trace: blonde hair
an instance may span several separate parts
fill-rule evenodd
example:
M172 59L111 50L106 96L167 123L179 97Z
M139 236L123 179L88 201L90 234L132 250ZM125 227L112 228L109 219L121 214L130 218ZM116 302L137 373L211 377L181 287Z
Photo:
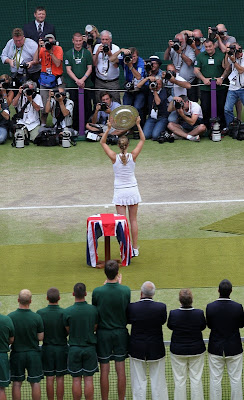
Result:
M118 145L121 150L122 154L121 156L120 154L120 158L124 166L125 165L126 165L128 161L128 160L125 154L125 151L128 147L129 143L129 139L125 136L121 136L118 141Z
M23 305L25 305L30 304L32 296L32 295L29 289L24 289L20 291L19 296L19 303Z

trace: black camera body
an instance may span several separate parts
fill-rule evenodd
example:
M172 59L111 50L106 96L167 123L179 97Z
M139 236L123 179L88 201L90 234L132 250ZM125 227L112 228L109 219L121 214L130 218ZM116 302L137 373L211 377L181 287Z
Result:
M6 90L7 89L10 87L9 83L6 82L4 78L2 79L0 79L1 88Z
M175 139L174 138L169 132L165 131L163 131L157 139L158 143L162 144L163 143L167 142L169 143L173 143Z
M125 82L124 86L125 90L130 91L134 90L134 83L132 82Z
M110 49L108 44L104 44L103 47L103 51L104 53L108 53Z
M117 145L118 143L118 136L114 135L108 135L106 142L107 145Z
M176 72L174 71L168 70L170 71L166 71L165 78L165 80L169 80L173 77L176 77Z
M94 38L92 34L90 33L88 33L87 38L87 43L88 45L92 45L94 40Z
M145 69L147 74L149 74L152 69L152 64L150 60L145 60Z
M174 100L174 105L176 110L179 109L183 108L184 107L184 103L185 102L181 101Z
M218 34L218 30L217 27L211 27L212 32L209 34L209 38L210 40L214 40L215 39L217 34Z
M65 93L56 92L54 95L55 100L56 100L62 97L63 98L67 97L66 96Z
M187 35L187 37L186 41L187 45L191 45L195 40L194 36L191 36Z
M173 42L174 43L173 48L176 52L177 51L180 49L180 43L179 39L174 39Z
M99 103L101 108L100 107L100 111L105 111L109 108L106 102L101 102Z
M129 63L132 61L132 56L133 55L129 54L125 56L124 59L124 63L128 64Z
M48 41L44 41L44 45L46 50L50 51L52 48L56 43L57 42L50 42L47 40Z
M154 81L149 84L149 88L152 90L157 88L158 85L157 82Z
M229 49L228 54L229 56L233 56L236 52L236 46L231 44L230 46L229 44Z
M24 68L22 69L26 70L28 69L28 65L25 61L23 62L19 65L19 68Z

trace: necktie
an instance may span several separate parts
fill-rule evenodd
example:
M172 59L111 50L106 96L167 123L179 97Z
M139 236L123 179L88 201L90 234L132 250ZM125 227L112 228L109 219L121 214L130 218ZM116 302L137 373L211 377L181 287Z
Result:
M43 24L39 23L37 33L38 31L39 39L41 37L42 33L42 25Z

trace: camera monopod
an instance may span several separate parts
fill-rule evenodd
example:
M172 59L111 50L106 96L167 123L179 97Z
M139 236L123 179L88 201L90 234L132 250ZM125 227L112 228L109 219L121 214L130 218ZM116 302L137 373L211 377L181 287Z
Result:
M218 142L216 141L221 141L221 135L220 128L219 119L217 115L217 105L216 86L216 79L211 79L211 88L210 86L211 94L211 120L210 118L211 126L211 137L212 141Z

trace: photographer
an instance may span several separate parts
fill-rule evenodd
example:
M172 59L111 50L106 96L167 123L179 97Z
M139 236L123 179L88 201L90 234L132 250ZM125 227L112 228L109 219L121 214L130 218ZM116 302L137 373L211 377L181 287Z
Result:
M40 120L39 113L43 106L42 99L40 95L36 93L37 84L29 79L24 85L20 87L17 94L13 100L12 105L18 109L18 113L12 117L15 123L25 125L28 131L30 136L30 140L33 141L37 135L40 127Z
M200 29L195 29L191 31L189 30L185 30L180 33L184 34L186 37L186 43L192 48L195 53L196 56L201 52L205 51L204 42L206 39L204 38L202 33Z
M45 111L45 108L48 97L48 90L43 90L50 88L57 89L60 87L64 87L62 75L63 73L63 51L62 46L56 45L56 41L54 35L48 33L43 40L40 40L40 44L39 59L41 63L41 72L39 81L40 85L40 93L42 98L43 104L44 109L41 116L41 120L42 126L45 126L47 119L47 115Z
M116 52L110 57L110 61L114 62L119 62L123 69L126 83L125 84L125 88L128 90L124 93L123 100L123 105L129 105L134 106L138 111L142 121L143 115L143 109L145 101L144 93L142 91L136 90L138 84L140 80L144 78L145 74L144 65L144 60L139 56L138 51L135 47L130 47L132 48L126 49L122 48Z
M175 139L185 138L191 141L200 141L200 135L204 133L207 127L202 123L202 111L200 106L198 103L190 101L187 96L181 95L183 96L175 97L173 98L168 107L168 112L177 111L178 117L178 123L173 122L169 122L168 127L169 130L172 131L172 134Z
M9 64L11 72L11 77L15 79L16 87L18 87L25 82L28 78L37 82L39 76L38 55L38 46L36 42L29 38L25 38L23 30L19 28L15 28L12 32L12 38L7 43L1 54L1 59L3 64Z
M109 118L110 113L115 109L120 106L120 104L114 101L111 94L108 92L102 92L100 96L100 103L97 103L95 111L91 119L91 123L87 123L86 125L86 129L93 132L98 134L101 136L107 129L107 125L106 125ZM110 130L109 134L115 135L119 136L125 133L128 130L122 130L116 129L112 127ZM102 130L103 132L100 131Z
M83 35L83 48L85 48L90 51L91 55L93 55L94 47L95 49L96 44L101 44L101 40L100 35L96 26L87 24L85 28L85 35Z
M105 90L107 89L111 90L120 89L119 78L119 66L118 62L111 62L110 58L113 54L119 50L118 46L112 43L112 33L106 30L103 30L100 35L101 37L101 44L97 44L94 49L93 54L93 63L96 68L95 89L101 89ZM111 92L114 100L120 103L120 92ZM97 103L100 97L100 92L101 91L97 90L95 95Z
M10 116L9 107L7 103L7 98L6 100L3 96L1 99L0 97L0 144L4 144L7 138L8 131L9 125L9 120Z
M194 68L194 62L196 58L193 50L190 45L187 45L185 35L181 33L178 33L173 40L169 40L168 44L168 48L166 50L164 54L164 60L172 60L175 67L180 76L192 84L198 83L195 81ZM193 87L187 91L189 97L193 101L198 101L197 87Z
M149 115L147 119L143 129L146 140L147 139L157 140L160 135L166 128L168 122L167 101L167 93L165 88L163 88L163 83L161 77L148 76L139 83L140 86L147 82L149 83L148 108L148 113Z
M211 108L211 92L210 87L211 83L211 79L216 79L217 114L220 119L220 125L222 130L225 126L224 107L226 96L226 88L222 84L224 79L223 76L224 69L222 66L224 55L219 49L214 47L214 43L208 38L205 42L205 51L199 54L197 57L195 64L194 72L197 78L201 79L201 80L204 85L200 85L201 95L201 108L202 106L204 124L206 125L208 130L210 128Z
M46 103L45 112L48 114L50 111L52 113L52 117L53 125L58 128L70 128L72 125L72 120L74 104L73 101L66 97L66 92L61 88L57 90L49 90L49 96Z
M5 74L4 74L0 76L0 101L2 101L2 103L5 99L9 107L12 103L12 101L14 97L14 91L10 89L11 82L11 78L9 75Z
M231 44L236 42L236 41L235 37L228 35L227 29L226 28L224 24L219 24L215 27L209 27L208 30L209 39L213 41L216 40L214 44L215 48L219 47L220 50L224 53L226 53L227 48L227 44Z
M228 46L226 55L227 59L228 65L222 75L224 79L228 76L230 83L225 104L224 109L226 123L227 129L234 118L233 107L239 99L243 105L244 103L244 58L242 49L240 45L236 42Z

